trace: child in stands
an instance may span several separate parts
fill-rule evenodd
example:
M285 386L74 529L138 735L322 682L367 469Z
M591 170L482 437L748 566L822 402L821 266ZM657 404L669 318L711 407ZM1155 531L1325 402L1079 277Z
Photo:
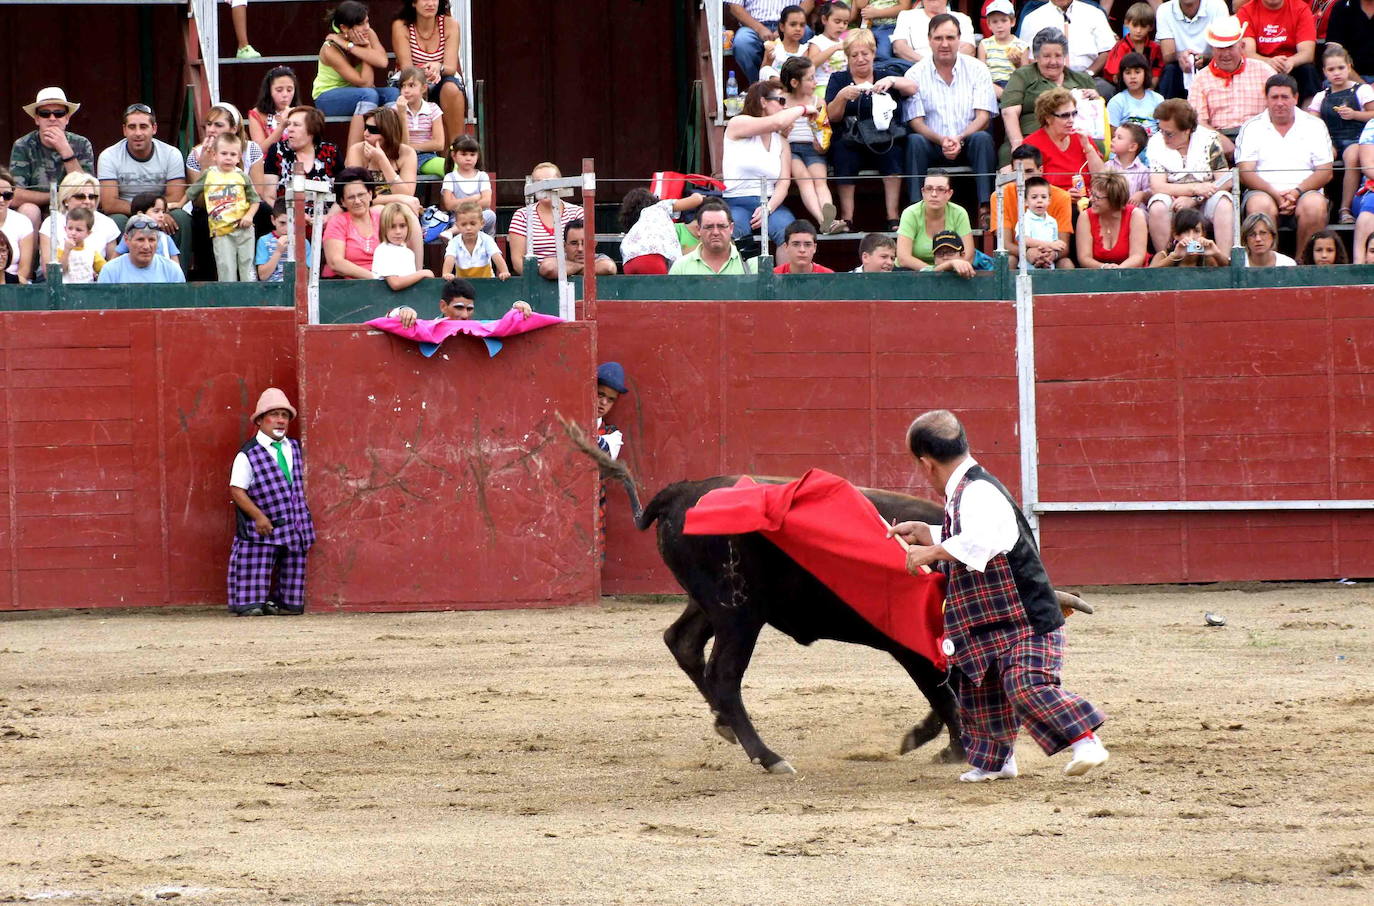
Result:
M1107 103L1108 122L1114 129L1126 122L1141 125L1146 133L1146 140L1157 129L1158 125L1153 112L1164 99L1160 94L1152 89L1152 79L1148 61L1141 54L1128 54L1121 62L1120 73L1117 82L1119 90Z
M492 185L487 173L477 169L480 146L472 136L460 135L450 143L450 155L453 169L444 177L442 189L443 208L454 212L462 202L470 199L478 202L482 211L483 224L481 230L494 237L496 220L492 205ZM440 235L447 241L456 233L456 228L451 228Z
M259 281L268 282L279 282L283 280L287 258L288 222L288 214L284 197L279 197L274 204L272 215L273 230L259 239L256 246L255 263ZM311 243L306 239L306 260L307 266L311 256Z
M848 62L843 50L842 43L850 21L850 7L842 0L820 4L818 9L819 33L810 40L806 47L807 56L815 66L816 94L818 101L824 100L829 79L833 73L847 71Z
M58 250L57 257L61 264L63 275L63 283L78 284L93 283L106 261L92 242L88 248L87 243L94 225L94 211L86 208L73 208L67 212L64 225L66 237L63 247Z
M420 267L410 243L419 231L419 224L413 213L407 206L397 202L390 202L383 209L379 220L380 231L385 241L375 249L371 270L377 279L384 279L390 290L397 291L408 288L421 280L435 277L431 270Z
M988 6L985 14L991 35L980 41L977 52L978 59L986 64L992 76L996 96L1000 99L1003 90L1015 69L1020 67L1028 57L1030 46L1012 33L1014 11L1010 0L994 0Z
M1107 168L1121 172L1126 179L1131 194L1129 204L1142 205L1151 197L1150 180L1150 170L1139 157L1148 139L1145 128L1134 122L1127 122L1114 130L1110 147L1113 154L1106 163Z
M779 36L776 40L764 42L764 65L760 68L759 77L760 81L778 77L781 68L787 59L796 56L806 56L806 50L802 42L807 26L805 13L800 6L790 5L781 9L777 31Z
M1059 257L1067 253L1068 243L1060 237L1056 219L1048 213L1051 199L1051 185L1044 177L1035 176L1025 179L1026 203L1026 215L1017 221L1016 230L1018 240L1024 238L1028 261L1034 268L1055 269Z
M1327 229L1313 233L1309 238L1303 258L1308 264L1325 266L1350 264L1350 262L1344 246L1334 231Z
M895 240L891 236L881 233L870 233L865 236L860 245L861 265L853 272L860 273L886 273L894 270L896 262L897 248Z
M239 164L244 150L244 139L235 132L224 132L215 139L215 165L206 170L203 178L187 187L188 199L204 195L218 278L221 282L256 281L253 265L254 238L253 220L260 203L258 194Z
M476 201L468 200L459 205L455 214L455 228L459 232L448 242L442 272L443 279L451 279L455 277L474 278L489 278L494 276L503 281L510 277L510 269L491 235L481 232L482 210Z
M1314 95L1306 110L1321 118L1326 125L1337 157L1344 168L1338 220L1342 225L1356 222L1350 207L1360 178L1359 141L1364 125L1374 117L1374 89L1355 76L1351 57L1342 45L1333 42L1327 44L1322 54L1322 68L1329 87Z
M402 142L414 148L418 156L418 172L429 175L443 176L445 167L442 155L446 145L442 111L437 104L427 99L428 90L425 73L417 67L412 66L401 71L398 78L401 94L394 104L402 120L403 132Z
M622 231L621 250L625 274L666 275L673 262L684 254L682 242L673 219L675 212L696 210L706 197L696 192L677 200L661 200L647 189L635 188L627 193L621 207L619 218Z
M1117 81L1124 66L1124 58L1133 53L1140 54L1146 58L1153 80L1159 80L1163 66L1162 48L1154 38L1156 18L1153 5L1145 2L1136 2L1128 8L1124 17L1128 32L1127 36L1121 38L1109 53L1102 70L1101 76L1111 82Z
M248 127L250 138L265 151L284 137L287 114L300 103L297 77L290 67L281 66L270 69L264 76L257 101L248 114Z

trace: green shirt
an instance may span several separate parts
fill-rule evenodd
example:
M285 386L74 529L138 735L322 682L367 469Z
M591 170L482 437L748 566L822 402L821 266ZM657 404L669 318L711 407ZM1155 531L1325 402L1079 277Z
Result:
M715 271L701 259L701 246L681 257L671 265L669 273L673 275L697 275L704 276L727 275L742 275L750 273L741 257L737 248L732 243L730 256L719 272Z
M926 264L933 264L932 235L926 230L925 217L925 202L920 202L905 209L902 214L897 235L911 238L913 245L913 255ZM971 234L970 221L966 211L959 204L947 203L945 207L945 223L943 229L955 232L962 238Z
M58 152L43 145L36 130L25 135L14 142L9 167L16 186L46 192L52 182L60 183L66 172ZM75 133L65 132L66 139L82 170L92 175L95 171L95 159L92 146L89 140Z
M1019 121L1023 138L1039 128L1040 124L1035 114L1035 104L1039 96L1052 89L1060 86L1041 75L1037 67L1033 63L1018 68L1013 72L1004 88L1000 101L1001 110L1019 104L1022 108ZM1063 71L1063 89L1070 90L1077 88L1095 90L1095 83L1092 77L1085 73L1067 69Z

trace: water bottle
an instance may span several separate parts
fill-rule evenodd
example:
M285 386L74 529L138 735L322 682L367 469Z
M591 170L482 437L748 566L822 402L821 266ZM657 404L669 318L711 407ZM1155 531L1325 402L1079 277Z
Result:
M738 113L742 106L739 96L739 90L735 72L731 71L726 82L724 106L725 110L727 116L733 116Z

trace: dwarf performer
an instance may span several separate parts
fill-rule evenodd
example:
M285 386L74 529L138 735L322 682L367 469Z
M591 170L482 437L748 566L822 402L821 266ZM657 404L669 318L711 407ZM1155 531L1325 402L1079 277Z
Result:
M261 394L252 419L259 430L243 446L233 461L229 493L237 509L237 525L228 568L229 611L240 616L295 615L303 614L307 552L316 539L312 520L304 495L304 458L300 442L285 435L290 422L297 414L282 390L270 387Z
M1063 773L1078 776L1108 761L1109 754L1094 732L1106 718L1090 701L1061 688L1064 620L1029 526L1009 491L971 457L964 428L952 413L941 409L920 415L907 430L907 446L934 491L946 497L943 526L903 521L888 531L911 543L906 568L913 574L930 564L947 576L943 649L949 660L949 678L957 697L963 740L972 769L959 776L964 783L1012 779L1018 775L1013 746L1022 723L1048 756L1070 747L1073 754Z

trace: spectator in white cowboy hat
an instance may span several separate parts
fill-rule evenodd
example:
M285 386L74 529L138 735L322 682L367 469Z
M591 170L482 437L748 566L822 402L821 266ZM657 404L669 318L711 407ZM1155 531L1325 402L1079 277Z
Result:
M1230 156L1234 150L1233 140L1243 123L1265 110L1265 83L1276 71L1264 61L1246 58L1242 44L1246 28L1236 16L1228 16L1210 24L1206 31L1207 40L1212 50L1212 58L1208 66L1197 74L1187 100L1196 112L1199 125L1218 132L1223 151Z
M30 219L36 229L50 201L50 185L61 181L66 174L84 171L93 174L95 167L94 147L87 138L66 130L71 117L80 108L80 104L68 101L62 87L48 87L39 91L34 102L21 108L34 120L35 129L16 140L12 148L9 168L16 182L15 210Z

